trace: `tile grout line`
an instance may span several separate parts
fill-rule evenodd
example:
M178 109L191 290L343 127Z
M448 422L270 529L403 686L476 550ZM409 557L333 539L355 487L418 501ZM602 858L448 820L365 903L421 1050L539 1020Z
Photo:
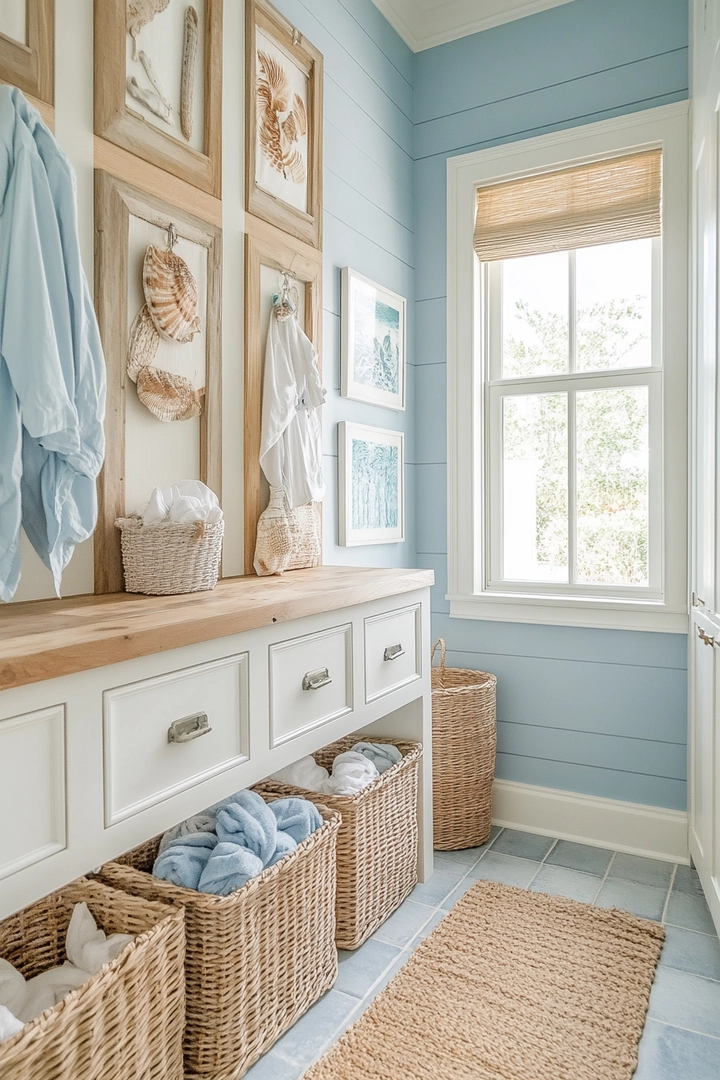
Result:
M653 1022L669 1028L682 1031L701 1036L704 1038L711 1039L720 1043L720 1037L712 1035L698 1029L685 1027L677 1024L673 1024L652 1016L648 1013L646 1022Z
M529 891L550 854L555 848L559 842L559 838L554 838L553 842L543 858L540 862L535 873L526 887L526 891Z
M615 858L618 852L612 851L612 856L609 862L596 893L592 901L592 905L595 906L598 897L608 877Z
M677 862L674 866L671 877L661 916L660 922L664 925L665 923L668 907L677 872Z

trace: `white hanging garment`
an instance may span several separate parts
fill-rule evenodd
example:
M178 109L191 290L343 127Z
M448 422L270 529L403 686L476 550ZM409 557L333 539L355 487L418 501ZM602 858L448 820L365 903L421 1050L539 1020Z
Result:
M318 407L324 403L325 393L320 380L315 349L293 315L280 316L276 307L270 320L264 372L260 457L260 464L271 488L283 488L290 509L322 499L325 491L322 469L321 427Z

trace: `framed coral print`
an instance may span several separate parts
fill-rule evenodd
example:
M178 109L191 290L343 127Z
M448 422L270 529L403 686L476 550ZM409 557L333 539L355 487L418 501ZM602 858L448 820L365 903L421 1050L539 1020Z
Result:
M14 85L41 103L52 105L54 100L54 0L12 0L12 3L0 3L0 81Z
M402 411L405 407L406 300L347 267L342 269L342 323L341 396Z
M267 0L246 0L246 207L249 212L317 248L321 246L322 208L323 57Z
M95 4L95 134L218 198L221 193L222 39L223 0L99 0Z
M404 433L346 422L340 422L338 426L339 524L339 546L350 546L398 542L404 540Z

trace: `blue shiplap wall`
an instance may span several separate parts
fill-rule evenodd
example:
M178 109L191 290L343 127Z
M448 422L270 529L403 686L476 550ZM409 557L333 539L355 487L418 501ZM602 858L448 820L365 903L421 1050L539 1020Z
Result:
M407 412L401 413L340 398L340 268L348 266L408 298L409 355L412 362L414 343L415 253L414 222L414 56L370 0L274 0L277 7L324 55L324 320L323 376L329 395L324 411L324 471L328 488L324 503L324 562L352 565L412 566L416 564L415 517L414 363L408 365ZM337 544L337 421L344 420L406 431L406 543L340 549Z
M688 9L686 0L575 0L568 4L417 54L415 59L416 253L416 417L415 467L418 563L436 570L437 584L433 591L434 633L448 640L449 663L493 671L499 676L499 776L510 780L683 810L686 802L686 637L682 636L449 620L446 601L446 387L446 161L449 156L684 99L688 93Z

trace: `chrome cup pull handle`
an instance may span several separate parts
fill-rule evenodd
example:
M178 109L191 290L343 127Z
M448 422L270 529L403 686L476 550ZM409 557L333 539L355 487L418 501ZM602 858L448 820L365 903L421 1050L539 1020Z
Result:
M401 644L397 643L386 647L384 651L383 660L386 661L391 661L404 655L405 651Z
M210 733L212 730L206 713L200 712L174 721L168 729L168 742L180 744L187 743Z
M302 690L316 690L332 683L328 668L312 670L305 674L302 681Z

